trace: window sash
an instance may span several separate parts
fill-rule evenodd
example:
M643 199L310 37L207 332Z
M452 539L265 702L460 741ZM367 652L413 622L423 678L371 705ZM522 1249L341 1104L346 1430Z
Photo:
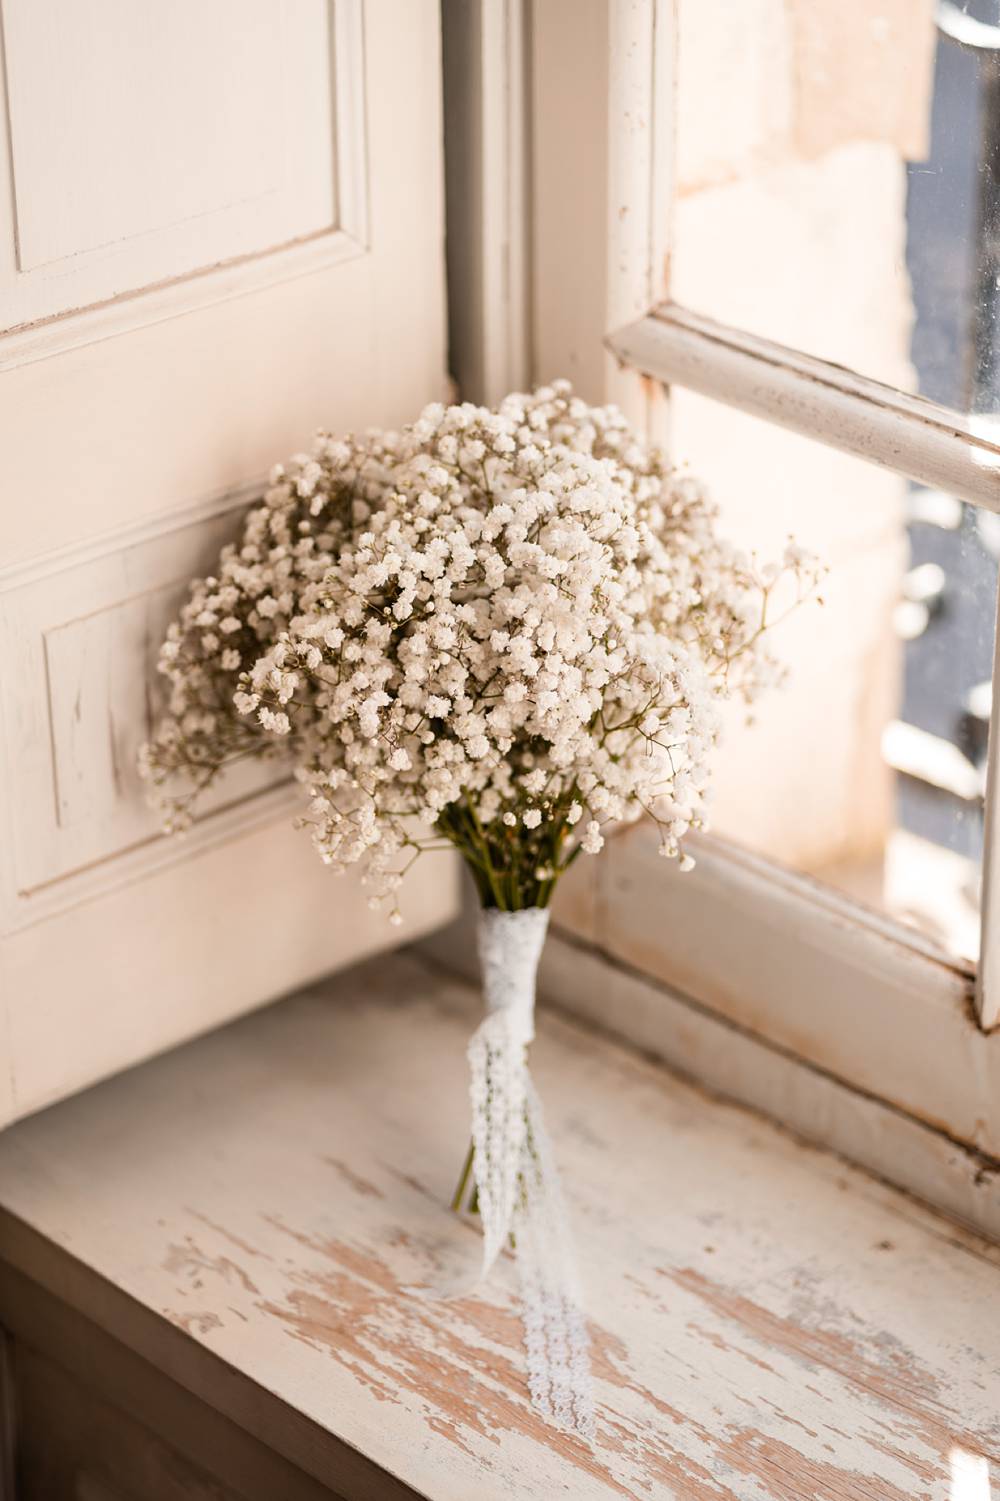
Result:
M1000 513L1000 445L977 430L972 420L933 403L869 379L844 368L717 322L668 301L608 336L607 347L626 366L667 386L678 385L992 511ZM987 765L981 911L981 950L974 985L976 1015L984 1031L1000 1025L1000 825L996 804L1000 779L1000 730L991 719ZM894 924L881 941L897 944L904 935L915 957L923 955L925 990L937 984L940 957L929 955L919 937ZM993 668L993 681L1000 681L1000 631L998 627ZM774 889L789 879L774 866ZM810 883L803 877L799 884L806 901ZM956 976L964 967L955 962Z
M975 420L822 360L717 322L667 301L608 337L607 348L628 366L666 385L682 386L994 512L1000 512L1000 443L976 431Z

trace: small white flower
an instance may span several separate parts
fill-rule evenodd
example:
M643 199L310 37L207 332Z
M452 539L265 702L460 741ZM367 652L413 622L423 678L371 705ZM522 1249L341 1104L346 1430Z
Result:
M273 712L265 706L258 710L258 720L264 729L280 735L288 734L290 730L290 723L288 715L284 712Z
M530 830L538 827L542 820L542 813L538 808L533 808L524 813L522 821L525 827Z
M604 846L604 839L600 831L600 824L595 820L591 820L587 825L581 844L584 852L590 854L598 854Z
M299 496L308 497L312 495L322 476L322 468L313 459L305 464L298 477L296 486Z

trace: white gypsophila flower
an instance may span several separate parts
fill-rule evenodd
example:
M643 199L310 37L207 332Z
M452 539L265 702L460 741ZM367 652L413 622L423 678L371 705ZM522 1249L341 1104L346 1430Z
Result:
M681 855L684 837L702 821L709 755L718 733L717 701L737 691L749 699L779 676L760 639L778 575L717 538L714 510L696 479L673 471L661 450L636 438L616 408L591 408L558 382L489 408L432 404L409 429L337 439L321 433L312 452L275 468L264 502L249 513L241 542L223 550L216 576L196 581L158 663L171 687L170 707L144 757L144 774L161 790L171 818L186 814L194 794L234 757L286 751L296 766L317 851L336 871L360 862L376 898L396 891L402 858L419 850L433 831L461 848L491 905L546 904L548 891L577 849L598 853L605 825L653 816L667 856ZM814 562L791 542L783 562L802 597L816 581ZM189 791L168 790L179 777Z
M604 840L600 830L600 825L598 821L592 819L587 825L581 844L584 852L590 854L598 854L603 847Z

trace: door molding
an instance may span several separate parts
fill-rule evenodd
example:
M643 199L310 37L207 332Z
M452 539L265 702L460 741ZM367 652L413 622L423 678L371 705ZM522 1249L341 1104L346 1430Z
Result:
M364 0L329 0L332 47L331 90L334 103L331 122L336 188L336 224L317 233L198 269L67 312L59 312L0 334L0 372L135 330L336 265L366 254L369 249L369 178L365 85ZM0 23L0 89L3 83L2 27Z
M4 786L18 791L2 801L5 859L0 884L0 931L14 932L289 813L296 801L296 789L279 764L245 767L223 779L184 838L164 837L136 782L133 743L152 711L147 696L153 653L162 634L158 616L172 617L193 573L211 561L224 541L238 534L244 512L265 486L260 479L197 505L0 573L0 640L10 666L0 683L0 756L5 768ZM75 792L64 783L67 769L79 784ZM146 637L145 648L136 648L136 633Z

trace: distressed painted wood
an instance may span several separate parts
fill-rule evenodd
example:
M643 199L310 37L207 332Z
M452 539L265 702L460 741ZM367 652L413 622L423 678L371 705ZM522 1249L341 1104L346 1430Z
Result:
M445 1211L467 1132L464 1045L479 1008L471 989L407 956L380 959L27 1120L0 1137L0 1317L17 1319L17 1277L149 1363L189 1396L336 1493L374 1496L361 1477L347 1489L342 1466L351 1453L433 1501L549 1496L714 1501L945 1501L953 1447L987 1459L1000 1480L1000 1334L989 1312L1000 1294L1000 1252L832 1157L804 1147L756 1117L718 1102L633 1054L556 1017L543 1015L533 1061L569 1187L592 1323L599 1430L593 1451L543 1424L529 1408L510 1262L492 1284L449 1302L428 1295L442 1279L476 1263L476 1228ZM221 1451L213 1473L230 1485Z
M728 327L672 303L664 303L608 337L607 346L626 366L664 383L680 385L994 511L1000 511L1000 445L975 429L974 419L786 347Z
M129 1352L32 1283L0 1268L0 1295L11 1310L12 1382L16 1384L18 1501L47 1501L70 1496L76 1501L291 1501L320 1501L331 1492L201 1402L154 1367ZM374 1471L355 1464L351 1482L361 1482ZM226 1481L218 1479L220 1456L225 1456Z

